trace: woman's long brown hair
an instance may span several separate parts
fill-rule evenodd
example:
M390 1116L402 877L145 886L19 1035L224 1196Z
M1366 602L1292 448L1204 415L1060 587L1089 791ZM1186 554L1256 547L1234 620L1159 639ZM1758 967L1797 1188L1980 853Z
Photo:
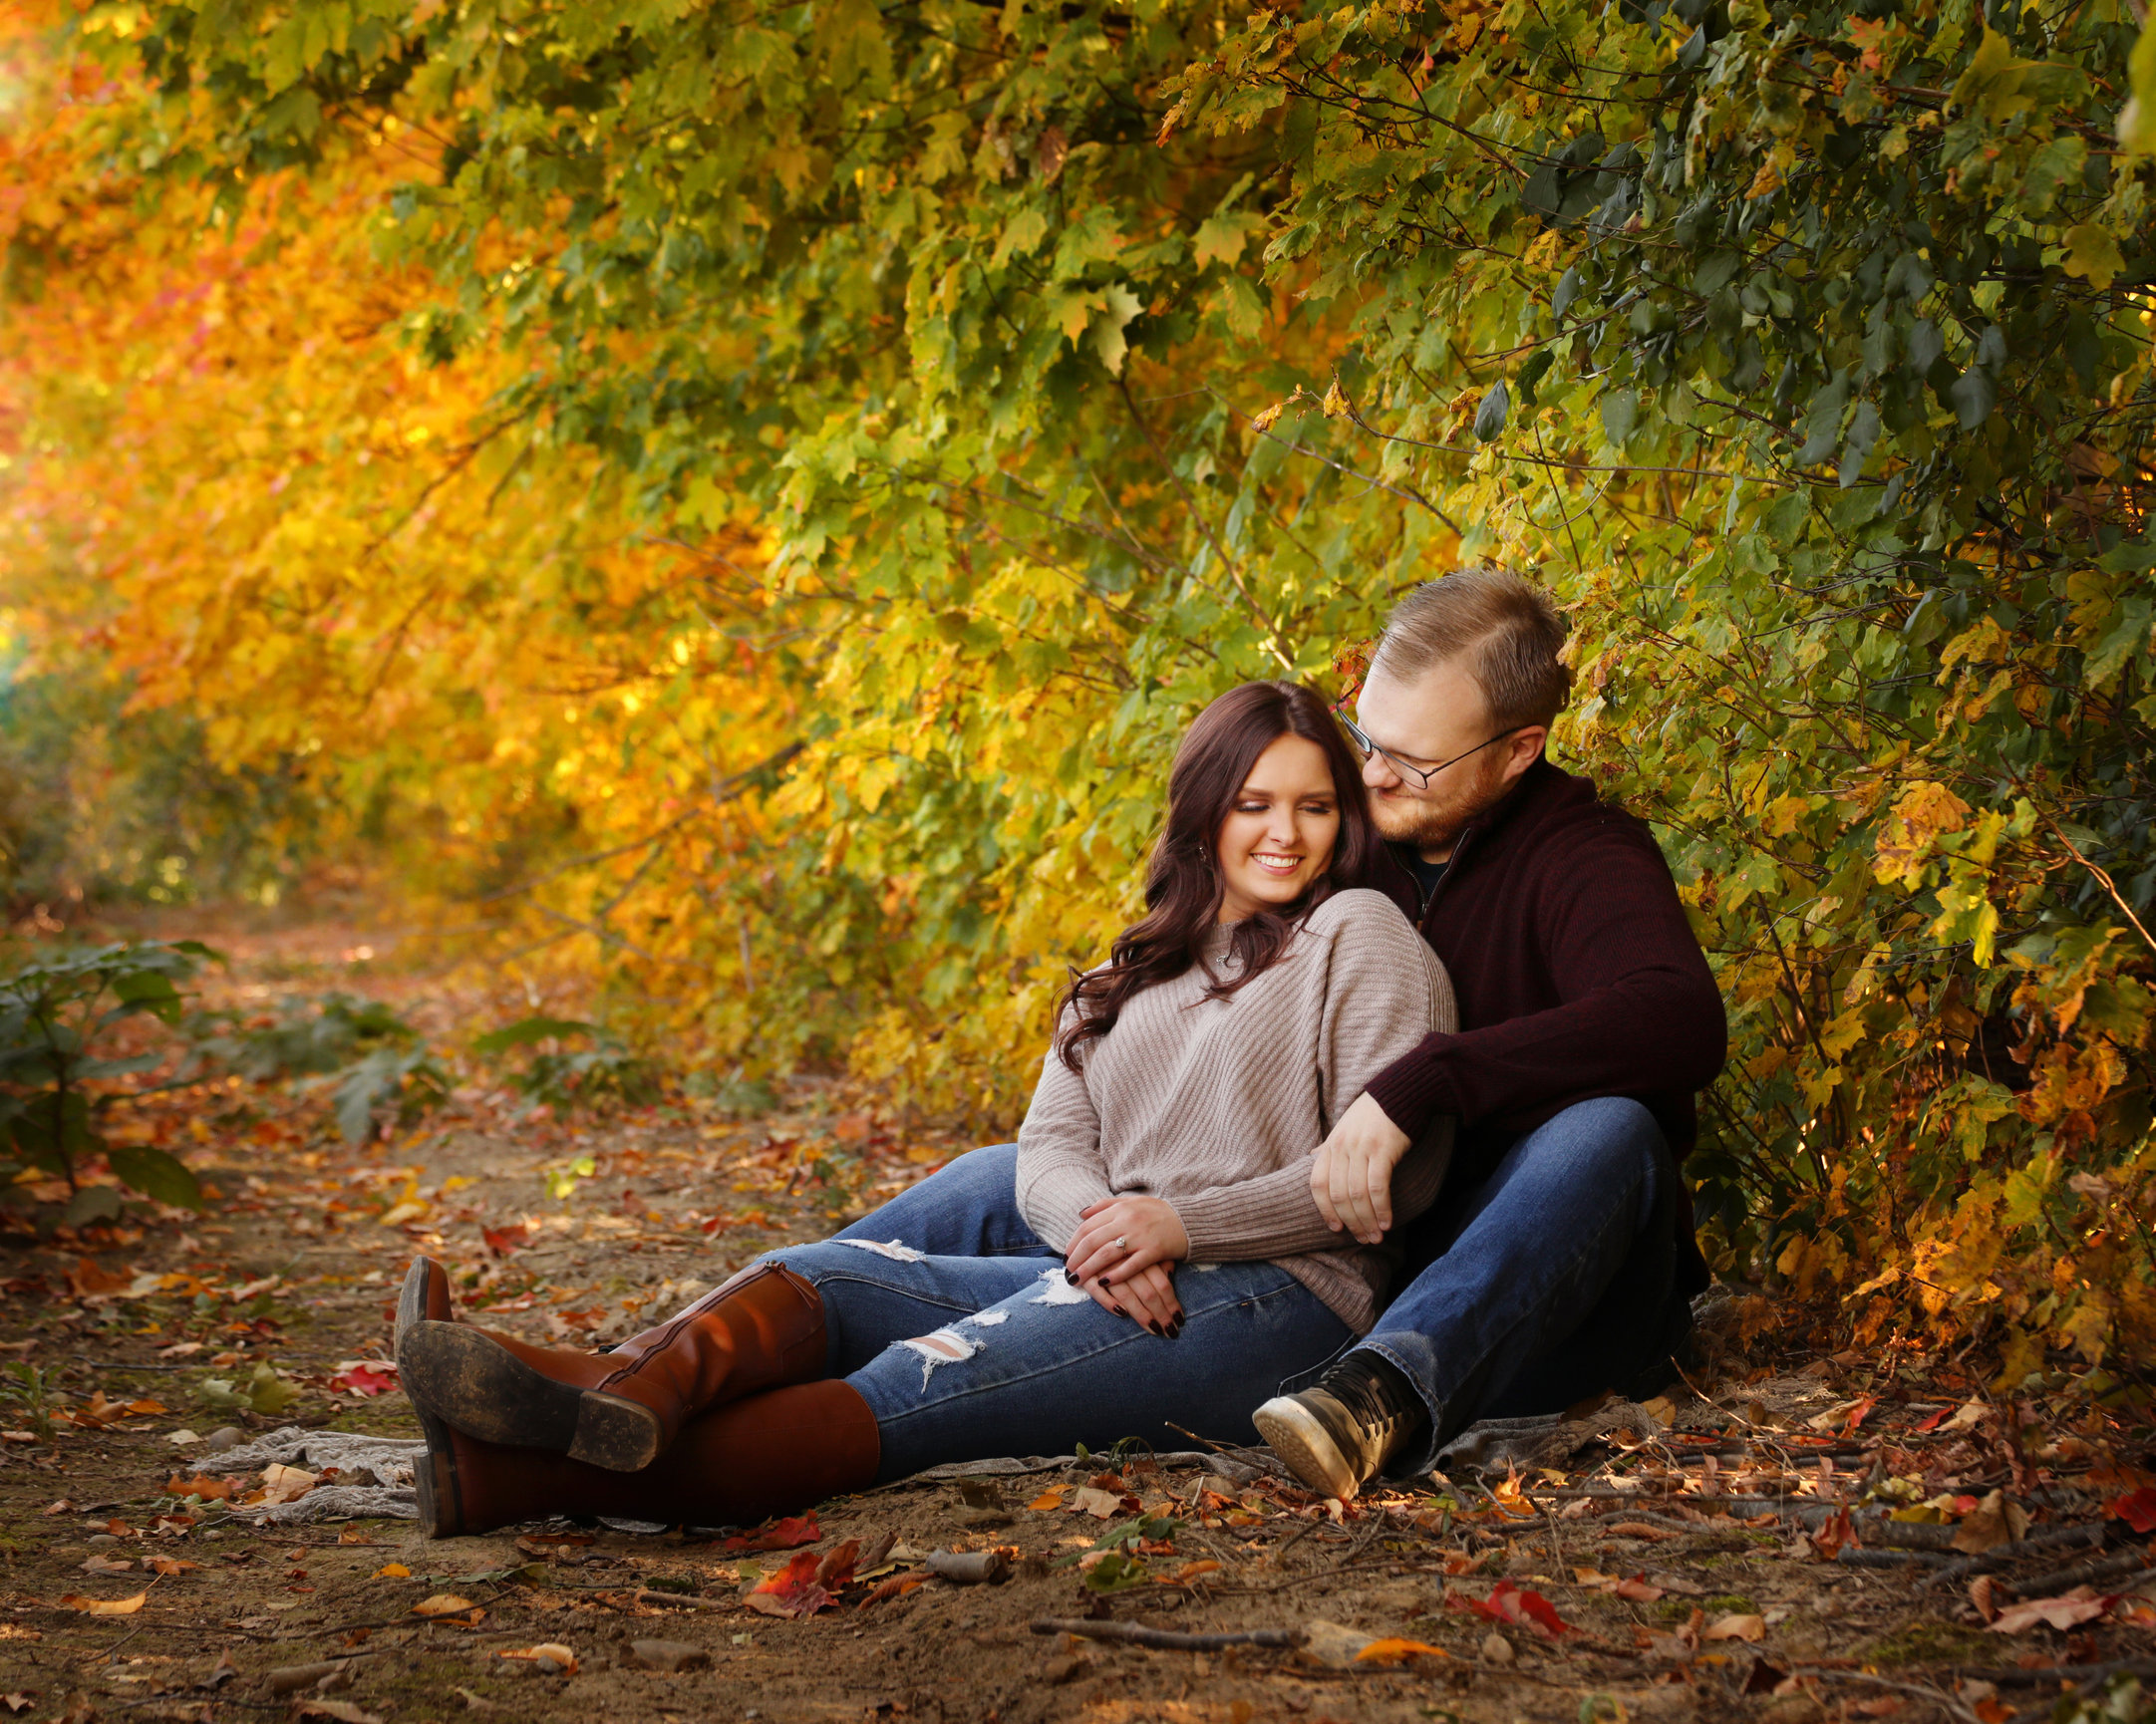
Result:
M1132 995L1204 963L1203 947L1217 923L1225 888L1216 850L1221 829L1259 756L1279 737L1292 733L1316 743L1327 756L1342 821L1328 871L1303 898L1279 910L1265 909L1233 925L1229 951L1234 963L1231 976L1214 979L1206 998L1227 998L1279 961L1299 925L1335 892L1372 883L1382 854L1382 842L1369 813L1360 767L1322 698L1297 683L1269 681L1243 685L1218 698L1198 716L1181 741L1171 769L1165 823L1150 857L1145 892L1147 914L1114 938L1106 967L1075 977L1058 1009L1075 1008L1056 1036L1055 1051L1076 1071L1085 1042L1109 1033Z

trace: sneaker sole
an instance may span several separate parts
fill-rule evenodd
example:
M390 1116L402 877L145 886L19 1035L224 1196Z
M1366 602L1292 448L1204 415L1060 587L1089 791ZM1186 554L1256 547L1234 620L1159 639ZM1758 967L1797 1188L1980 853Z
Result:
M1252 1418L1271 1449L1307 1487L1326 1495L1352 1501L1363 1485L1315 1416L1294 1396L1279 1396L1261 1405Z
M415 1323L399 1346L400 1378L409 1397L423 1409L469 1436L497 1444L551 1451L612 1471L635 1472L649 1466L659 1453L661 1430L651 1411L627 1398L558 1383L470 1326L435 1321Z

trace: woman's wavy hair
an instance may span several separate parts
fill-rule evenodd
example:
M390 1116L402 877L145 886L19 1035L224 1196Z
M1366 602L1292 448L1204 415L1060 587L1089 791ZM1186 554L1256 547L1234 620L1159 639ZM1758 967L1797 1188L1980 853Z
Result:
M1382 855L1382 840L1370 816L1359 764L1323 699L1298 683L1268 681L1242 685L1214 701L1194 720L1178 747L1170 774L1166 817L1150 857L1145 892L1147 914L1114 938L1106 967L1075 976L1060 1005L1056 1054L1077 1071L1084 1044L1111 1031L1125 1004L1138 992L1205 964L1203 948L1218 919L1225 888L1217 854L1219 834L1252 768L1267 746L1291 732L1316 743L1328 759L1342 820L1328 871L1301 900L1280 910L1266 909L1234 925L1229 950L1235 963L1229 978L1214 977L1205 998L1228 998L1281 959L1295 931L1317 907L1338 891L1372 884Z

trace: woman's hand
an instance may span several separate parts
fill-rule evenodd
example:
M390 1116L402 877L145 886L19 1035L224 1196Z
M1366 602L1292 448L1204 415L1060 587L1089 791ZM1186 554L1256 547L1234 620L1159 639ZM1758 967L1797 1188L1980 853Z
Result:
M1150 1265L1180 1261L1189 1255L1189 1239L1173 1207L1162 1199L1131 1194L1102 1201L1080 1211L1081 1224L1066 1252L1067 1270L1073 1282L1085 1284L1102 1277L1112 1285L1123 1282Z
M1171 1270L1164 1264L1153 1264L1112 1288L1097 1278L1085 1284L1085 1291L1104 1308L1117 1315L1125 1316L1165 1338L1178 1338L1182 1313L1174 1292Z

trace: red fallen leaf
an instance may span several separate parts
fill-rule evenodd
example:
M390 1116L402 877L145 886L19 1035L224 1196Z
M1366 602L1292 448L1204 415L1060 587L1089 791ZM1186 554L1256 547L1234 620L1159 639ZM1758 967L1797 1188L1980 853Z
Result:
M1572 1628L1542 1594L1521 1588L1508 1579L1499 1579L1487 1599L1478 1599L1466 1594L1455 1594L1446 1601L1454 1607L1469 1609L1492 1620L1530 1626L1551 1638L1557 1638Z
M1810 1541L1815 1552L1822 1561L1836 1561L1839 1551L1845 1546L1857 1543L1847 1507L1809 1534Z
M2136 1534L2156 1533L2156 1487L2145 1486L2135 1491L2118 1497L2105 1505L2107 1517L2124 1519Z
M782 1571L768 1578L756 1587L746 1600L749 1607L762 1613L791 1617L807 1616L833 1603L830 1593L816 1581L821 1561L814 1553L804 1551L796 1554Z
M531 1236L531 1230L521 1222L499 1229L481 1227L481 1234L487 1248L497 1256L506 1258L526 1244Z
M860 1540L852 1539L844 1542L822 1558L815 1571L815 1583L828 1592L835 1592L851 1581L861 1549Z
M699 1224L699 1230L708 1237L717 1234L727 1223L729 1219L726 1215L721 1214L712 1216Z
M815 1515L812 1511L800 1517L789 1517L767 1523L747 1534L731 1537L721 1542L721 1549L730 1552L758 1552L787 1550L818 1542L821 1537Z
M400 1386L397 1375L362 1364L334 1376L330 1379L331 1387L364 1397L378 1396Z
M1955 1410L1951 1407L1942 1406L1913 1428L1916 1433L1928 1433L1938 1428L1950 1415Z
M1848 1410L1843 1427L1844 1432L1852 1432L1863 1423L1877 1405L1877 1396L1866 1395L1852 1404Z

